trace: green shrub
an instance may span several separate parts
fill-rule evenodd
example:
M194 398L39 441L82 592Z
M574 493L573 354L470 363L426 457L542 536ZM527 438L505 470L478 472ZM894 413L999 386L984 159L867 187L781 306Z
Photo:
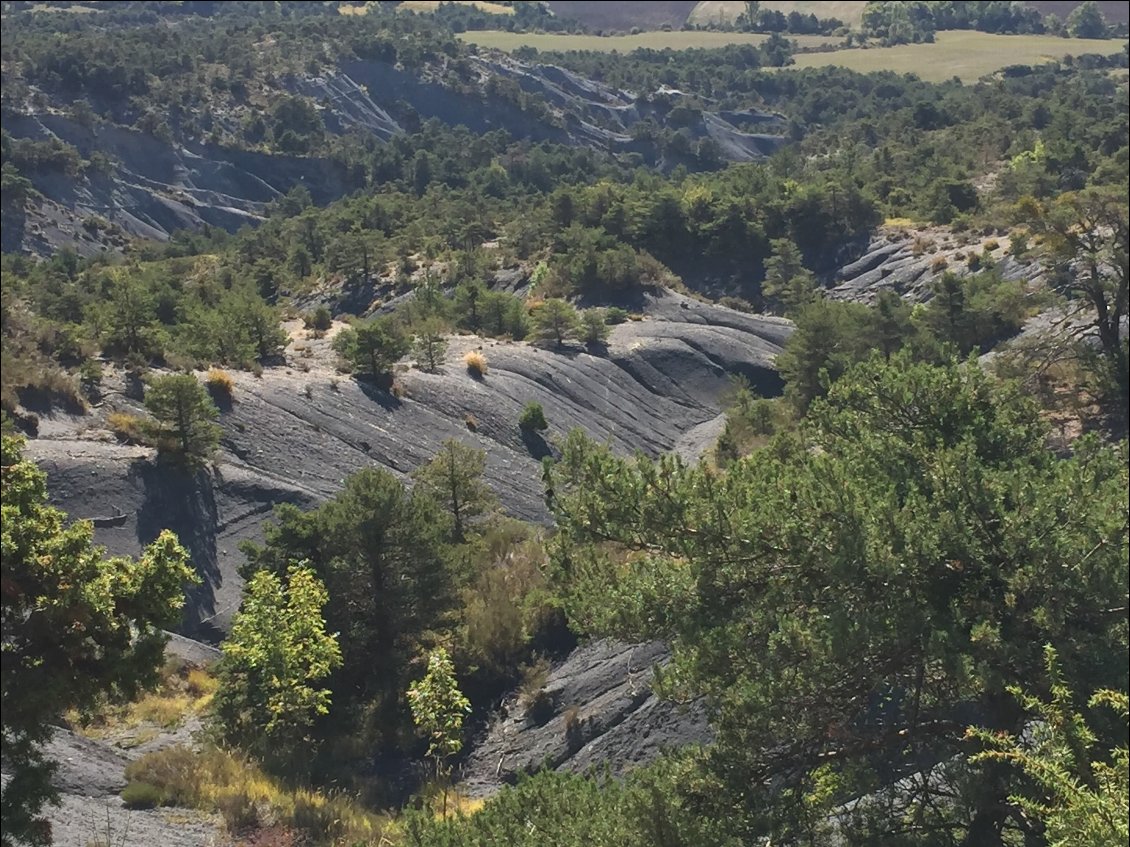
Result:
M159 787L147 782L135 781L130 783L121 791L121 798L126 808L133 809L150 809L163 805L165 801L165 794Z
M519 417L518 423L521 429L528 432L548 430L548 424L541 404L532 401L527 403Z
M306 329L318 332L324 332L331 328L332 324L332 315L330 311L326 306L323 305L318 307L312 312L304 316L304 324Z

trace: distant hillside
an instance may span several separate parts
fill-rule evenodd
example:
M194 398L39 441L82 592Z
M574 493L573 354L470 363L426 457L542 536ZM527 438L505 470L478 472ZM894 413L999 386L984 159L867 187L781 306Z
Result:
M630 31L634 26L644 30L655 30L667 25L675 29L681 28L697 5L693 0L679 0L675 2L588 2L581 0L575 2L554 0L548 4L554 14L579 21L592 30L607 30Z
M795 11L806 15L811 13L820 18L838 18L851 28L859 27L866 4L865 0L830 0L824 3L817 0L767 0L761 3L762 8L779 11L785 14ZM704 0L697 4L689 17L691 23L704 24L718 21L720 16L725 20L732 20L745 9L745 3L740 0Z
M1112 2L1108 0L1099 0L1096 4L1109 24L1130 23L1130 4L1116 0ZM1080 6L1080 2L1046 2L1027 2L1027 4L1040 10L1045 16L1053 14L1065 19L1075 7Z
M856 27L861 23L863 11L867 4L864 0L831 0L825 3L818 0L766 0L760 6L787 14L793 10L805 14L813 13L822 18L836 17L845 22L847 26ZM745 9L745 3L740 0L704 0L697 4L689 16L690 22L702 24L718 20L720 15L727 20L732 20ZM1100 0L1097 4L1109 24L1126 23L1130 20L1130 5L1125 2L1106 2ZM1079 0L1060 2L1044 2L1027 2L1045 15L1054 14L1064 19L1080 4ZM677 5L673 4L633 4L620 4L625 11L652 5ZM551 4L551 6L562 5L596 5L598 4ZM608 4L610 8L618 8L613 4Z

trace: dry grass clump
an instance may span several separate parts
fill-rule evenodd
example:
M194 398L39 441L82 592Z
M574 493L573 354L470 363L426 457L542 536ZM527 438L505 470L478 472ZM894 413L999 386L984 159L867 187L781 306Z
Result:
M91 714L69 713L69 722L82 734L91 737L102 738L147 724L169 729L179 726L187 717L204 713L209 707L219 682L206 670L178 659L169 659L162 670L160 680L156 688L141 695L139 699L129 703L110 705L103 704Z
M938 256L932 260L930 264L931 271L934 273L938 273L945 270L948 266L948 259L944 256Z
M487 374L488 368L488 362L486 357L481 351L473 350L464 355L463 360L469 373L476 378L482 378Z
M121 441L126 444L139 444L144 443L144 420L138 416L124 412L111 412L107 417L106 422L107 428Z
M205 386L215 395L219 395L231 399L234 389L234 379L227 371L213 367L208 373L205 379Z
M229 832L244 832L251 829L280 827L303 831L314 843L375 844L392 831L388 819L363 809L352 797L342 793L326 794L307 788L286 786L266 774L252 761L238 754L212 747L197 752L178 745L146 755L130 764L125 774L129 783L123 795L129 792L150 803L185 807L220 813Z

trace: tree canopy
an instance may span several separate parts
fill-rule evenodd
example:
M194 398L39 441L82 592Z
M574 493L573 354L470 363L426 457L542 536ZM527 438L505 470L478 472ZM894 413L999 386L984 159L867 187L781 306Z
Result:
M203 386L192 374L171 374L153 377L145 393L145 405L155 421L150 428L150 434L160 452L171 454L189 464L209 459L218 445L222 430L214 421L219 415L219 411Z
M301 769L300 758L308 753L312 741L308 732L316 719L328 713L332 695L329 689L316 687L341 665L342 658L337 636L326 632L323 610L328 601L328 592L310 568L292 564L283 578L264 569L253 574L245 589L243 601L233 622L231 633L223 644L223 655L218 668L220 687L215 699L214 718L225 740L249 750L269 763Z
M734 835L797 844L821 831L834 808L852 844L944 827L963 834L954 843L996 844L1006 828L1030 826L1004 801L1023 786L995 767L967 764L964 714L994 731L1020 732L1026 718L1006 688L1043 676L1042 644L1056 644L1072 690L1126 687L1125 599L1127 595L1127 460L1125 448L1082 442L1072 458L1060 461L1042 447L1044 430L1028 400L1006 387L994 386L975 364L932 366L898 355L853 366L812 408L797 433L784 435L721 475L671 459L625 461L572 435L550 477L552 503L562 529L555 559L571 620L591 633L671 640L677 653L668 688L677 693L707 696L718 737L706 756L705 777L689 788L693 806L709 816L732 821ZM918 776L889 785L894 774Z
M37 814L55 795L49 781L54 765L45 758L42 747L51 735L53 722L65 708L92 706L95 697L130 699L155 681L167 638L164 631L178 624L186 585L198 581L187 554L173 533L165 531L136 559L109 556L92 542L92 524L82 521L66 525L64 513L48 505L46 475L31 461L21 457L22 441L5 435L2 440L2 610L2 735L5 778L0 818L4 843L52 844L50 828Z

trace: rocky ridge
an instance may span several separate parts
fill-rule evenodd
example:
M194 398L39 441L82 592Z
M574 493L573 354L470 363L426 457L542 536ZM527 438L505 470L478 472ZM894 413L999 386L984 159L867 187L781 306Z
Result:
M940 227L916 228L887 226L877 231L849 262L840 265L830 274L827 295L833 299L869 303L883 290L891 290L912 302L924 302L932 296L931 286L947 271L963 278L993 265L1004 280L1033 283L1043 274L1039 262L1013 256L1009 236L954 232Z
M137 130L107 122L79 123L51 105L5 116L5 130L15 138L42 140L58 139L77 148L85 160L98 152L116 165L108 171L88 171L77 178L57 173L30 174L39 197L27 204L22 215L7 209L3 218L2 250L47 255L67 245L83 256L121 248L125 236L164 240L177 229L198 229L207 224L230 231L262 221L267 204L299 185L307 187L316 203L324 205L356 189L330 160L238 149L210 143L163 140ZM634 93L618 90L558 67L522 62L506 56L472 57L473 90L458 90L436 79L383 62L351 60L321 73L285 78L285 90L314 99L329 134L358 131L386 140L431 117L481 133L502 129L516 138L588 147L613 153L640 153L662 165L653 141L634 140L629 130L648 117L663 125L666 118ZM694 138L713 138L724 160L745 161L766 157L784 143L785 118L770 112L749 111L703 112L688 130ZM491 91L495 80L508 80L549 107L539 112L526 111L512 98Z
M710 422L717 420L732 374L741 373L766 397L780 392L781 384L772 363L791 330L790 322L710 305L661 289L645 298L647 318L616 326L605 349L545 346L453 336L443 369L431 374L405 363L396 377L396 392L387 392L337 372L329 337L312 338L294 321L286 365L266 369L260 377L237 372L232 402L222 408L223 441L217 462L191 476L156 465L148 448L123 446L106 429L106 416L114 411L141 412L139 387L119 373L105 378L103 403L86 417L44 414L27 451L47 470L53 501L74 517L122 516L96 527L96 539L114 553L135 554L164 527L177 531L206 582L191 595L184 631L194 637L216 640L240 601L239 542L259 537L274 505L285 501L307 508L335 494L349 474L365 466L383 467L402 477L432 457L443 440L454 437L486 451L486 478L509 513L526 520L548 521L540 477L540 459L553 453L555 441L576 426L622 453L658 454L678 447L690 458L710 445ZM516 421L527 401L542 403L551 427L545 437L522 433ZM463 365L462 356L473 348L488 357L488 373L476 380Z

